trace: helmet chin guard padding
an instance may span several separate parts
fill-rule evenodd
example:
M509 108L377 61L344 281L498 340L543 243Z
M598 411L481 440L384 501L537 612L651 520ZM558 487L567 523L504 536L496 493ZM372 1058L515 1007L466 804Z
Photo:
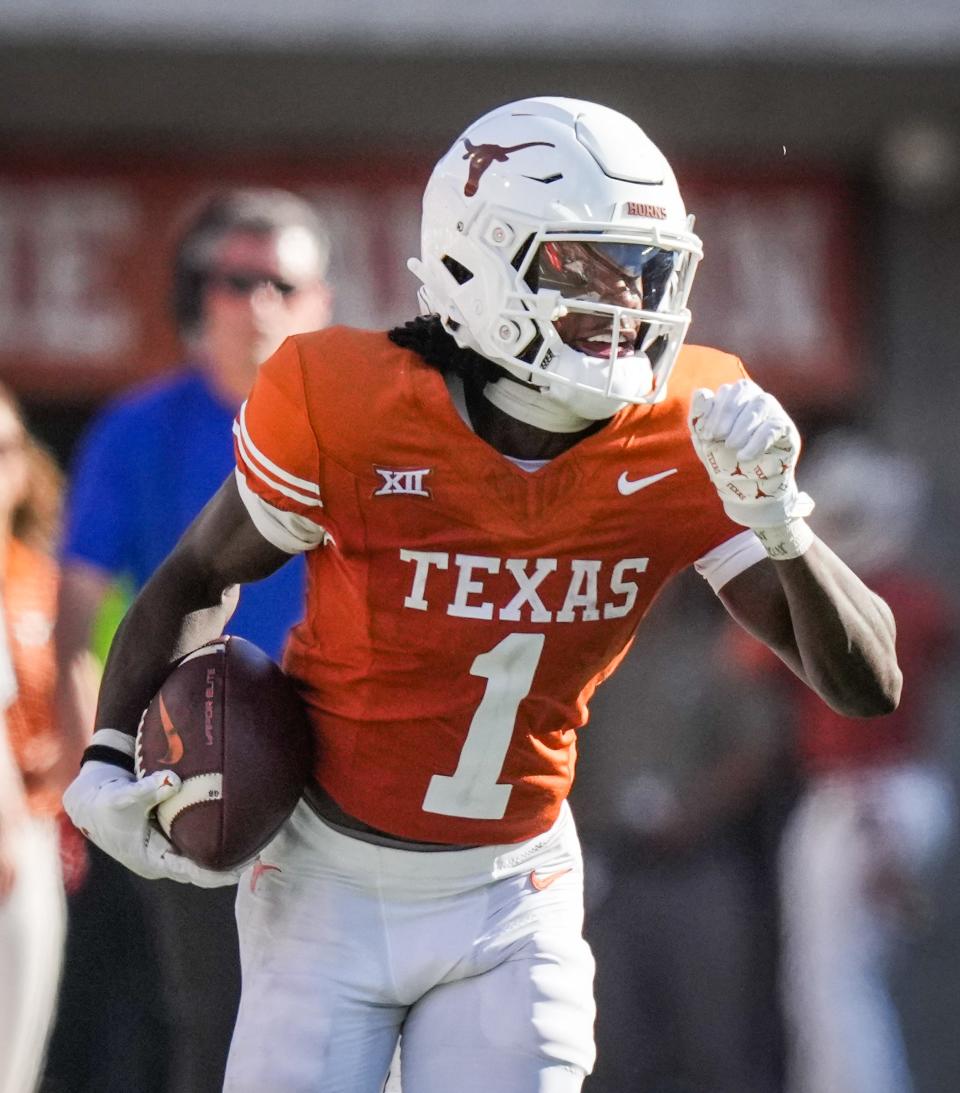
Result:
M472 349L585 419L601 419L632 403L654 403L665 397L667 382L690 322L687 300L702 250L667 160L632 120L604 106L566 98L532 98L497 108L471 125L437 164L424 192L420 258L407 263L422 283L419 295L424 313L435 314L461 347Z

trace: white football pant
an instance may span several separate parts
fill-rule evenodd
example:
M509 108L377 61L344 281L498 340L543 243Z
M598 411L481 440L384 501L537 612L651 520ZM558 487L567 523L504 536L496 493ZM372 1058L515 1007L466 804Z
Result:
M425 852L382 847L342 834L321 821L303 801L280 833L241 878L237 906L243 985L224 1089L235 1093L381 1093L402 1027L402 1093L576 1093L593 1064L593 959L583 937L582 859L572 817L566 805L552 830L528 842L455 851Z

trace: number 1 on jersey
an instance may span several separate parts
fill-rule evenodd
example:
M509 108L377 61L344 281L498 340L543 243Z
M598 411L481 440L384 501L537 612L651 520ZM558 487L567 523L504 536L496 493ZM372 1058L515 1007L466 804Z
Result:
M471 665L471 674L488 680L483 697L471 721L455 772L450 776L437 774L432 777L422 806L425 811L451 816L479 819L502 819L513 787L498 782L512 737L520 703L530 691L545 639L544 634L510 634L490 650L477 656Z

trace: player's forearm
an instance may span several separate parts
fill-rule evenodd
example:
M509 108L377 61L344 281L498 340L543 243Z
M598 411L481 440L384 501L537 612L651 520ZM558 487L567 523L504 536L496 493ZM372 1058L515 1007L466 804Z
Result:
M796 652L808 684L833 708L846 716L877 716L891 712L898 703L903 680L895 653L895 624L889 608L823 543L816 539L808 551L799 558L774 563L787 602Z
M175 555L167 559L137 597L117 631L106 664L100 690L96 719L96 728L110 727L134 734L142 713L170 670L171 663L186 653L221 634L236 604L238 592L236 586L227 586L191 569L188 559Z

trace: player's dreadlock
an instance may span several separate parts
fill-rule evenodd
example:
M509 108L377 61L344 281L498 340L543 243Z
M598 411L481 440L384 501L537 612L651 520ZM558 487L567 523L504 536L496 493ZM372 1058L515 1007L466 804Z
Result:
M428 364L444 372L451 370L458 374L465 382L478 383L497 382L505 372L496 364L472 350L460 347L444 328L437 315L418 317L390 330L388 336L396 345L414 351Z

